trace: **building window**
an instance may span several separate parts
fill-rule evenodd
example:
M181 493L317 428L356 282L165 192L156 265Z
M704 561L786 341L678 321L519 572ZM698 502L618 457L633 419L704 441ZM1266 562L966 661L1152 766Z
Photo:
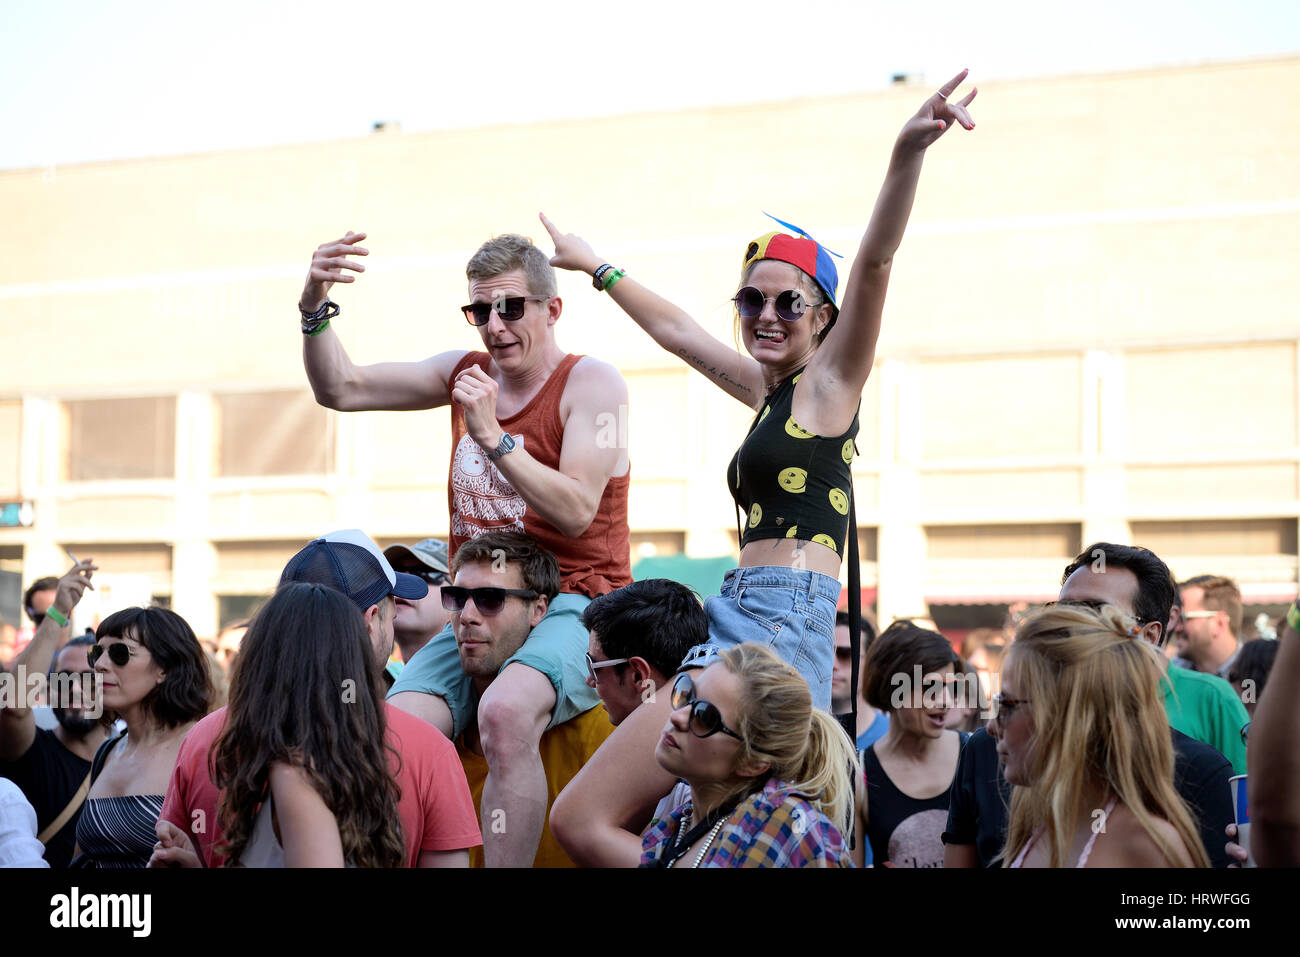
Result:
M216 438L213 460L214 474L224 477L250 477L279 475L322 474L333 470L334 440L332 421L326 409L316 403L311 393L295 390L220 394L215 396Z
M1076 523L1043 523L1039 524L998 524L982 525L926 526L927 557L932 559L987 560L1054 559L1068 561L1081 551L1081 526Z
M634 565L640 558L672 556L685 552L685 533L678 531L661 531L657 532L630 532L629 539L631 558Z
M66 441L64 445L65 455L62 465L62 477L68 481L87 481L173 478L175 471L175 444L176 404L174 396L70 401L63 403Z
M1269 519L1196 520L1180 521L1133 521L1130 526L1134 543L1150 549L1161 556L1295 556L1297 552L1297 521L1293 518Z

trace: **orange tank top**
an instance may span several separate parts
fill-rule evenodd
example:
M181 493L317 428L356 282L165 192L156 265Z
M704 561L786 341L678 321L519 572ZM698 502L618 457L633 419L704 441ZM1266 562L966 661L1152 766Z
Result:
M523 530L557 556L561 576L560 591L597 597L631 582L627 504L630 473L608 479L593 521L581 536L573 539L556 530L529 506L467 432L462 407L452 401L452 453L449 467L448 498L451 529L449 546L452 556L462 543L492 530ZM558 472L564 427L559 413L562 395L570 373L582 355L567 355L539 391L518 413L498 422L538 462ZM470 352L454 367L451 381L473 363L487 372L491 356L484 352Z

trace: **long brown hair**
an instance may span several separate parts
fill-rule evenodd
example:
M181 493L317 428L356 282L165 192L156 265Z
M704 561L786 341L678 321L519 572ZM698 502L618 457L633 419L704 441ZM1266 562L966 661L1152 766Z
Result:
M1183 859L1155 825L1159 817L1171 823L1197 867L1210 866L1192 816L1174 787L1174 757L1170 731L1158 685L1161 675L1155 648L1135 635L1132 621L1110 606L1097 611L1085 607L1060 605L1050 608L1022 624L1009 654L1016 680L1016 689L1030 713L1035 728L1026 770L1034 785L1013 788L1004 860L1020 850L1041 830L1050 852L1050 867L1064 866L1073 834L1095 809L1085 806L1099 784L1126 806L1172 867Z
M397 806L399 791L388 766L381 678L361 612L344 594L314 583L288 583L281 587L255 617L241 643L231 679L226 725L211 754L213 779L224 789L219 815L226 842L221 851L232 865L249 842L258 806L267 798L270 763L280 760L303 768L336 820L345 860L360 867L398 867L407 863Z

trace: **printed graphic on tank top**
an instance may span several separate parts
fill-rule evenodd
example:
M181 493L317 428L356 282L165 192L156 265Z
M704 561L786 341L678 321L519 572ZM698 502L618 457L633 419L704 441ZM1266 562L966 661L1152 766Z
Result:
M877 758L873 746L859 752L867 789L867 834L877 866L920 868L939 868L943 866L944 847L941 836L946 828L952 786L930 798L918 799L905 794L892 781ZM960 732L962 745L968 736Z
M464 539L475 538L489 531L524 531L524 516L528 505L473 438L465 433L456 445L451 468L451 489L452 501L451 522L453 534ZM524 447L525 439L522 434L512 435L518 449Z

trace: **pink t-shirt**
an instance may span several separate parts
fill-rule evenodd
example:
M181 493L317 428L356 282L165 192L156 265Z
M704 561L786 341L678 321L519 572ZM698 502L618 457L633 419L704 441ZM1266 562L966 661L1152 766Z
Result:
M390 771L396 771L396 780L401 792L398 807L410 867L416 866L422 851L449 851L481 845L481 835L466 777L453 744L431 725L384 702L388 740L401 756L401 770L394 768L395 759L389 751ZM224 727L226 712L224 706L198 722L184 738L170 780L160 817L189 833L202 860L209 867L221 866L225 857L212 851L223 835L217 818L221 793L208 773L208 755Z

